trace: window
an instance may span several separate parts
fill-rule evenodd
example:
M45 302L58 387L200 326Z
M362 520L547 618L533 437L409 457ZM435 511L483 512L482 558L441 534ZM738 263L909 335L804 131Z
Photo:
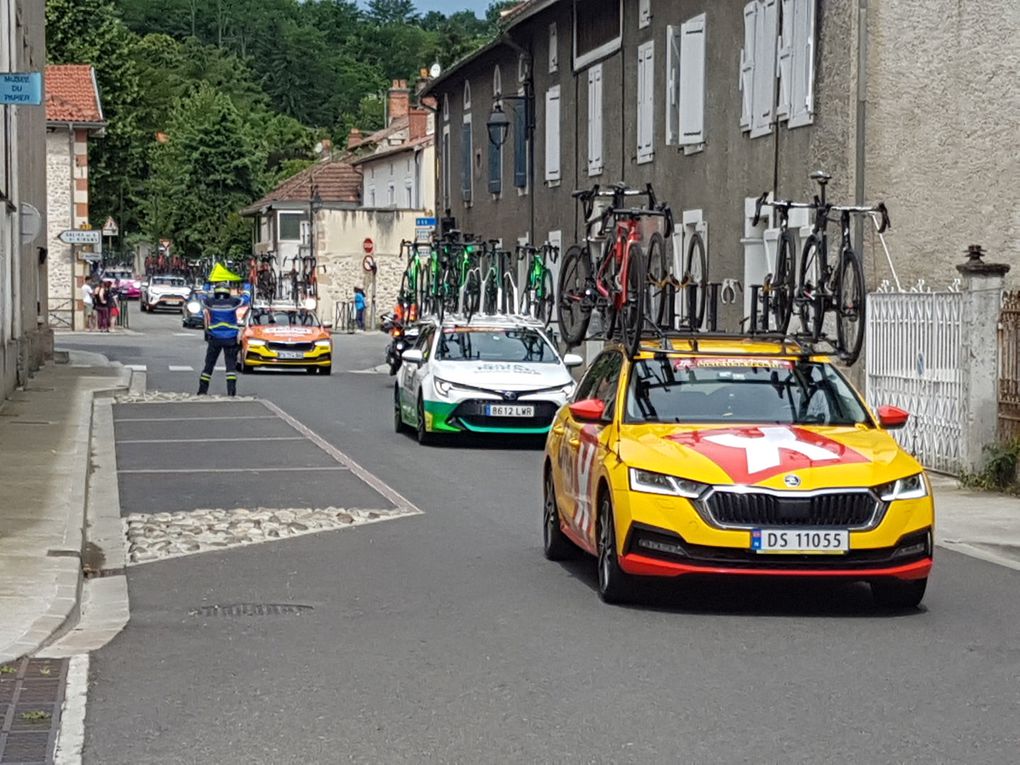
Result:
M554 22L549 25L548 36L548 69L549 73L556 73L558 69L558 45L557 24Z
M444 93L443 100L443 118L444 122L449 122L450 116L449 94Z
M686 150L695 150L704 143L705 57L705 14L700 14L678 27L673 26L667 27L667 83L666 136L667 144L684 146Z
M776 114L777 120L787 120L790 128L811 124L813 120L813 93L815 6L814 0L782 0L779 44L779 101Z
M650 0L639 0L638 6L639 20L638 24L639 28L644 28L650 25L651 21L651 15Z
M623 0L574 0L574 68L579 69L619 49L622 39Z
M441 186L444 206L449 207L451 203L451 180L450 129L449 125L444 125L442 132L441 147Z
M395 192L395 187L393 183L389 183L387 188L388 202L388 207L396 207Z
M374 208L376 205L376 193L374 188L369 190L368 197L368 207Z
M654 43L650 41L639 46L638 51L637 115L637 162L642 163L653 161L654 156Z
M528 185L528 132L525 103L521 101L515 101L513 108L514 154L514 184L517 189L526 190Z
M502 94L502 81L500 68L498 65L494 68L493 77L493 95L494 99L498 99Z
M301 241L301 224L305 217L304 213L296 212L280 212L278 215L279 241Z
M614 406L618 391L618 385L623 364L622 355L616 351L606 351L597 357L579 384L574 396L575 402L593 398L603 401L606 405L602 420L612 420Z
M464 86L463 97L463 107L465 111L472 109L471 108L471 90L469 81L465 80Z
M777 45L777 0L752 0L744 8L744 45L741 54L740 88L742 95L741 128L749 131L752 138L771 133L774 114L774 85Z
M491 140L487 142L488 150L488 166L489 172L488 189L490 193L497 196L501 194L502 188L502 146L498 146Z
M405 204L404 206L408 209L415 208L414 200L413 185L409 181L405 183Z
M546 109L545 120L545 179L550 185L559 183L560 179L560 85L552 86L546 93L545 104Z
M519 327L503 329L445 329L437 342L437 360L450 361L514 362L556 364L559 360L556 353L541 333L533 329Z
M472 158L473 154L472 139L472 129L471 114L465 114L463 120L461 142L461 183L462 199L466 205L470 205L472 201L473 182L472 173Z
M603 110L602 87L602 67L599 63L588 70L588 173L590 177L601 174L604 167L603 152L603 138L602 115Z

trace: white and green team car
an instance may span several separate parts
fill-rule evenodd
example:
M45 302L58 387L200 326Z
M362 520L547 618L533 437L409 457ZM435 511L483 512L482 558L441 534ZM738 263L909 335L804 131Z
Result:
M547 434L557 411L572 394L575 383L568 369L583 363L581 356L570 354L561 357L540 322L520 316L474 316L471 321L448 318L444 321L422 322L419 338L414 348L404 352L394 391L394 422L398 431L410 426L416 429L419 442L426 444L434 434L477 433L521 434Z

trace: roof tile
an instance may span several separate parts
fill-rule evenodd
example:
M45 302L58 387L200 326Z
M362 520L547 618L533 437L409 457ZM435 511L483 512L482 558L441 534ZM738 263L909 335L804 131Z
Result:
M65 122L95 124L100 125L105 123L93 68L90 64L48 65L45 70L46 116L48 122Z

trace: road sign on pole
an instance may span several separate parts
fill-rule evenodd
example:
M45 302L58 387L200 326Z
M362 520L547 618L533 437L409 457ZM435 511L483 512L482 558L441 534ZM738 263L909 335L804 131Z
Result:
M112 216L107 219L102 228L103 236L114 237L119 235L119 228Z
M435 231L437 221L435 217L417 217L415 223L415 241L419 243L426 243L430 241Z
M61 242L71 245L101 245L102 231L94 230L71 229L62 231L58 237Z
M0 73L0 104L7 105L40 105L42 101L42 72L15 73Z

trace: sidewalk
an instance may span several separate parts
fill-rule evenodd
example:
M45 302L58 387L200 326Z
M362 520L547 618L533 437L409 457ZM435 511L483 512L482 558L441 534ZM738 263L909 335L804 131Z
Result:
M930 473L935 499L936 523L936 543L940 546L1008 567L1020 570L1020 497L1016 497L961 488L955 479Z
M67 364L48 364L0 407L0 485L3 489L0 505L0 663L34 652L77 613L81 588L81 572L87 483L90 466L90 446L93 396L101 392L128 388L132 372L96 354L70 352Z

